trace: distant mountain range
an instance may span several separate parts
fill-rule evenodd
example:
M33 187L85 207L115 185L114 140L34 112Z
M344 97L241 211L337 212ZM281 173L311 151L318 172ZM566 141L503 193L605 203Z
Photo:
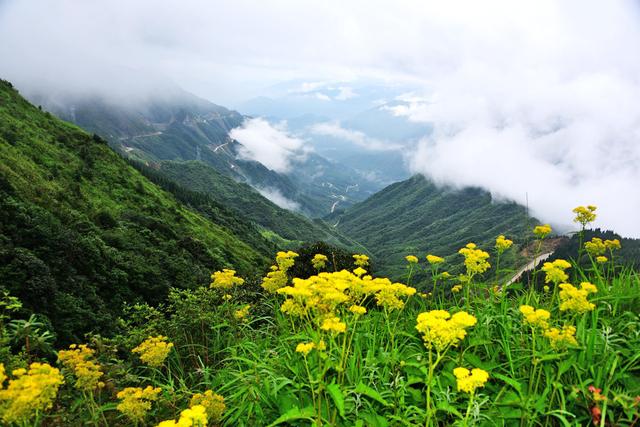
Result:
M381 187L350 167L326 159L314 153L308 153L300 159L296 159L291 174L282 174L269 169L259 162L245 159L239 155L241 144L229 137L230 130L242 125L246 117L236 112L199 98L187 92L171 87L166 94L156 95L134 101L121 101L98 97L62 97L52 98L36 94L32 99L61 118L72 122L107 139L111 145L127 156L148 163L167 161L200 161L236 181L246 183L268 195L275 193L294 203L300 211L310 216L318 217L328 214L338 205L345 207L355 202L363 200Z

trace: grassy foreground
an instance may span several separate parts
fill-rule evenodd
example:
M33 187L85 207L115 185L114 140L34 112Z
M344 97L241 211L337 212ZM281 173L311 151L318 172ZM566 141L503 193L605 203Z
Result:
M297 253L282 251L262 284L246 282L229 269L213 273L211 286L192 290L174 290L163 306L138 305L129 307L119 326L122 334L110 339L90 335L85 343L50 355L38 345L33 326L22 334L25 344L19 354L9 354L4 341L0 415L5 424L44 425L276 426L547 425L637 425L640 414L640 279L637 273L615 264L615 255L620 243L614 240L584 242L579 257L591 259L591 269L576 268L580 260L547 262L529 276L530 283L505 286L497 281L510 268L499 263L513 243L500 235L491 254L470 243L459 252L465 273L457 277L447 274L443 258L430 254L425 262L407 255L407 276L404 285L367 275L368 257L354 254L355 265L342 271L329 254L314 256L307 278L290 278L288 272L296 261ZM1 303L3 337L9 337L22 324L9 318L20 302L6 294ZM584 227L595 218L594 207L576 208L576 220ZM424 267L431 273L429 283L411 284L411 276ZM533 230L540 244L552 230L546 225Z

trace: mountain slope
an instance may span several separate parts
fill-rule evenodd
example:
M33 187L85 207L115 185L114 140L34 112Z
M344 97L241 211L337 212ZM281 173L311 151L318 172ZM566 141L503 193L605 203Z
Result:
M264 197L247 184L239 183L221 174L215 170L200 162L162 162L159 166L160 173L184 187L199 192L207 194L219 203L232 208L250 220L283 238L297 243L321 240L330 243L346 246L350 243L320 220L311 220L301 215L279 207Z
M424 256L427 252L446 257L456 254L458 249L470 241L486 248L493 246L493 241L500 233L510 237L523 236L535 219L527 219L525 208L514 203L498 202L493 201L490 194L479 189L469 188L458 190L441 188L421 176L415 176L407 180L393 184L361 203L332 218L341 232L357 241L377 259L377 267L384 272L398 277L404 270L404 256L410 254Z
M124 302L146 301L156 303L162 300L171 286L188 287L207 283L211 270L233 266L248 274L262 270L268 254L257 252L253 247L269 247L250 225L242 226L243 219L236 219L243 234L236 235L228 228L215 223L215 213L208 219L182 205L174 198L144 177L100 139L35 108L26 101L6 82L0 81L0 283L25 303L26 308L47 315L62 340L70 340L89 330L109 331Z

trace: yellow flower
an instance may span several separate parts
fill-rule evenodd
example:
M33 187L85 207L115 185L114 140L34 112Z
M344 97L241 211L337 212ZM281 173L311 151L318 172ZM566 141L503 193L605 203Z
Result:
M538 327L546 330L548 327L548 321L550 318L550 312L546 310L542 309L535 309L528 305L520 305L520 312L523 314L525 323L529 324L533 327Z
M620 241L618 239L614 239L612 240L605 240L605 242L604 243L606 248L611 251L615 249L619 250L621 247Z
M548 285L544 285L543 287L543 291L545 292L549 292L550 290L549 286Z
M225 410L226 410L226 406L224 402L224 397L215 393L212 390L208 390L203 393L198 393L194 394L190 401L190 406L192 407L197 405L201 405L206 409L206 413L209 421L216 423L220 421Z
M453 286L451 290L453 293L457 293L461 291L462 289L462 285L458 284L458 285Z
M276 269L269 272L266 277L263 278L262 287L267 291L271 293L275 292L279 289L286 286L288 282L288 277L286 271L281 270L276 267Z
M449 272L445 271L440 274L441 278L446 279L451 277L451 274Z
M222 297L224 301L228 301L233 298L232 297L230 294L224 294L226 295L222 295L224 296Z
M299 256L298 254L292 251L285 252L281 251L276 254L276 262L278 265L279 269L286 272L295 264L295 258Z
M483 388L489 377L488 372L481 369L475 368L470 371L463 367L458 367L453 370L454 375L457 380L457 390L468 393L474 393L477 388Z
M357 255L353 255L354 261L355 259L354 263L357 267L361 267L363 268L369 265L369 257L365 255L361 254L355 254Z
M563 329L553 328L550 329L545 332L545 336L550 340L551 347L555 350L563 350L569 347L574 347L578 345L577 341L575 337L576 328L573 326L563 326Z
M401 298L411 296L416 293L416 289L400 283L394 283L383 286L376 295L377 305L385 308L390 311L403 309L405 304Z
M604 254L607 248L601 238L593 237L590 241L585 243L584 246L587 252L592 256L598 256Z
M591 205L587 206L579 206L573 209L573 211L576 215L574 222L581 224L583 228L588 224L596 220L596 216L595 212L598 207Z
M321 339L316 346L316 348L318 351L322 351L326 350L326 345L325 341Z
M296 352L303 354L306 357L316 346L314 342L311 342L307 343L299 343L296 347Z
M206 409L203 405L194 405L187 409L183 410L178 421L171 420L163 421L156 426L158 427L207 427L208 423L208 419Z
M15 423L26 426L38 414L51 408L58 392L59 387L65 381L59 370L46 363L36 363L30 365L29 370L19 369L13 371L14 378L10 380L8 386L0 391L0 415L5 424ZM6 379L4 365L0 364L3 380Z
M607 262L608 262L608 258L605 256L600 256L596 257L596 262L601 263L599 264L603 264Z
M150 385L143 389L139 387L128 387L117 393L117 397L121 402L117 405L116 409L133 421L136 422L142 421L151 407L152 402L156 400L161 392L161 388L155 388Z
M476 244L470 243L463 248L457 251L465 257L465 264L468 276L472 276L476 274L482 274L491 267L487 259L491 256L486 252L476 248Z
M152 367L161 367L173 346L173 343L167 341L167 337L159 335L155 337L151 336L144 341L138 346L131 351L134 353L139 353L142 362Z
M221 271L217 271L212 274L211 277L213 281L210 285L211 288L218 289L231 289L232 287L241 285L244 283L244 279L235 276L236 272L235 270L228 269L224 269Z
M100 380L103 374L98 364L93 359L94 351L84 344L79 345L71 344L69 350L62 350L58 352L58 361L63 364L66 368L73 370L76 377L75 386L79 389L86 391L90 391L96 388L105 386Z
M340 318L336 317L329 317L324 320L321 326L321 330L329 331L333 333L344 333L346 330L346 324L340 321Z
M234 316L236 320L245 320L249 313L251 307L252 306L248 304L235 311L234 312Z
M552 232L552 228L549 224L546 224L542 225L534 226L533 233L537 238L542 239L543 239Z
M355 305L353 305L349 307L349 311L359 316L360 315L364 315L367 311L365 307L357 305L353 304Z
M564 271L572 266L570 263L562 259L558 259L552 262L545 262L542 269L546 274L545 279L545 283L553 282L555 284L566 281L568 279L568 275Z
M312 260L312 264L315 269L318 270L324 269L328 260L327 256L326 256L322 254L315 254Z
M411 264L415 264L418 263L418 258L416 256L412 255L408 255L404 258Z
M588 295L592 293L597 293L597 287L589 282L582 282L579 289L568 283L559 284L560 291L559 296L561 302L560 307L560 311L571 311L580 314L593 310L596 306L587 300Z
M416 329L423 334L423 339L427 348L435 347L439 351L445 350L451 346L457 346L460 341L466 337L466 329L476 324L477 321L475 317L463 311L452 315L446 311L442 310L432 310L432 311L420 313L417 318L417 322Z
M440 264L444 262L445 261L444 258L435 255L429 254L426 257L427 260L429 264L434 265Z
M504 235L500 235L496 240L496 244L495 246L498 252L498 253L502 253L513 245L513 241L508 239L506 239Z

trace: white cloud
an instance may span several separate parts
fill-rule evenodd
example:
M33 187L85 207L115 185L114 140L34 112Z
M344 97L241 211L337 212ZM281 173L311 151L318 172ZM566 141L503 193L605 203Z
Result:
M293 211L298 211L300 207L298 203L287 198L276 188L266 187L261 188L257 186L256 190L263 196L281 208Z
M391 143L367 136L364 132L343 128L338 122L328 122L312 125L309 130L314 134L329 136L347 141L368 150L377 151L396 151L402 149L401 145Z
M342 101L350 99L356 97L357 95L351 87L350 87L343 86L338 88L338 94L333 99L338 100Z
M332 99L327 95L319 92L315 92L314 95L317 99L324 101L329 101Z
M288 134L286 128L286 124L273 125L261 118L245 119L242 126L232 129L228 135L242 144L239 154L241 158L258 161L270 169L279 172L284 173L288 172L291 166L291 161L296 158L302 156L304 141Z

